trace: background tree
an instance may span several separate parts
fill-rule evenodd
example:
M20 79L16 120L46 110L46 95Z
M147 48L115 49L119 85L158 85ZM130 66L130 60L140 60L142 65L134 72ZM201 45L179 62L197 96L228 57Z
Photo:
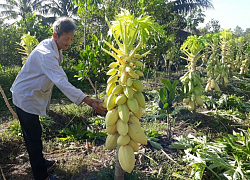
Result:
M22 19L26 19L26 15L29 13L33 13L32 14L42 7L42 0L17 0L19 1L13 0L4 0L7 2L4 4L0 4L0 8L1 8L4 10L0 11L0 14L3 16L7 19L16 19L20 18Z
M54 19L56 17L69 17L76 18L76 15L78 10L78 6L75 5L73 1L74 0L48 0L44 7L43 11L43 14L48 14L46 13L53 15Z
M212 2L211 4L211 0L191 0L193 1L187 0L173 0L175 1L170 1L172 2L174 7L174 11L178 12L179 13L189 13L193 10L197 8L203 9L214 8Z
M243 36L244 32L244 31L241 27L237 26L236 25L236 29L235 27L233 34L234 32L234 37L239 38L237 37Z

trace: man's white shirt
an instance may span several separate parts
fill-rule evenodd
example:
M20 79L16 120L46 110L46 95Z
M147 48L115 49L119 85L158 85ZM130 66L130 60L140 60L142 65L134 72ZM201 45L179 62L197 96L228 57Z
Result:
M29 56L26 62L18 74L11 88L13 100L14 105L29 113L42 116L46 116L46 112L48 109L51 97L52 90L54 83L74 104L79 105L86 96L81 90L76 88L69 82L67 77L64 71L60 65L61 61L63 60L61 51L58 50L55 40L52 38L43 41L35 48Z

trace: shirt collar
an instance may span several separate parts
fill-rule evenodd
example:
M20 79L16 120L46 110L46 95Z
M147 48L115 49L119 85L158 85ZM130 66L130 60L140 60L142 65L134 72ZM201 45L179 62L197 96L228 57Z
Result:
M53 37L52 38L52 47L55 52L59 55L59 63L60 61L60 64L63 59L62 50L59 50L58 52L58 48L56 43Z

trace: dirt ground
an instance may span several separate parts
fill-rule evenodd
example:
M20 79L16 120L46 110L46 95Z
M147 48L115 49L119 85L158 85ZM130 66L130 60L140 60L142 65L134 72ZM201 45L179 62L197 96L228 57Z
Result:
M108 169L114 172L114 166L116 150L110 151L104 149L104 142L94 145L90 142L84 142L76 144L72 144L72 149L63 149L50 151L48 152L44 151L44 155L46 159L57 159L57 167L54 172L54 173L58 174L61 180L76 180L95 179L95 175L102 172L99 170ZM0 138L0 180L32 180L32 174L26 149L22 138L6 143L2 143ZM224 122L220 121L216 124L212 117L204 113L196 113L194 114L186 110L182 110L176 116L175 125L173 131L173 136L178 136L184 134L202 132L206 134L212 133L213 134L218 134L221 132L226 132L231 133L234 128L228 121ZM135 169L144 173L152 173L152 169L148 166L140 161L141 158L145 158L140 154L147 153L157 152L161 154L162 161L171 161L164 153L164 152L173 158L178 158L178 151L173 149L168 148L172 140L167 139L166 136L167 132L163 132L159 143L163 146L163 151L158 150L149 145L145 146L141 146L136 158L137 159ZM63 121L63 115L53 114L53 119L56 121ZM166 123L160 120L159 120L159 123ZM72 169L72 171L67 170L65 169ZM110 177L111 180L114 177Z

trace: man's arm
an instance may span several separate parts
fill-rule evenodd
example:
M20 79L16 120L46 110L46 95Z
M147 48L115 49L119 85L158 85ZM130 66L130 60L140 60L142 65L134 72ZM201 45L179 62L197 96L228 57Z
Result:
M82 102L86 103L86 104L94 109L96 113L100 114L104 114L106 110L107 109L103 108L100 104L103 102L101 100L97 99L92 99L88 97L85 97Z

